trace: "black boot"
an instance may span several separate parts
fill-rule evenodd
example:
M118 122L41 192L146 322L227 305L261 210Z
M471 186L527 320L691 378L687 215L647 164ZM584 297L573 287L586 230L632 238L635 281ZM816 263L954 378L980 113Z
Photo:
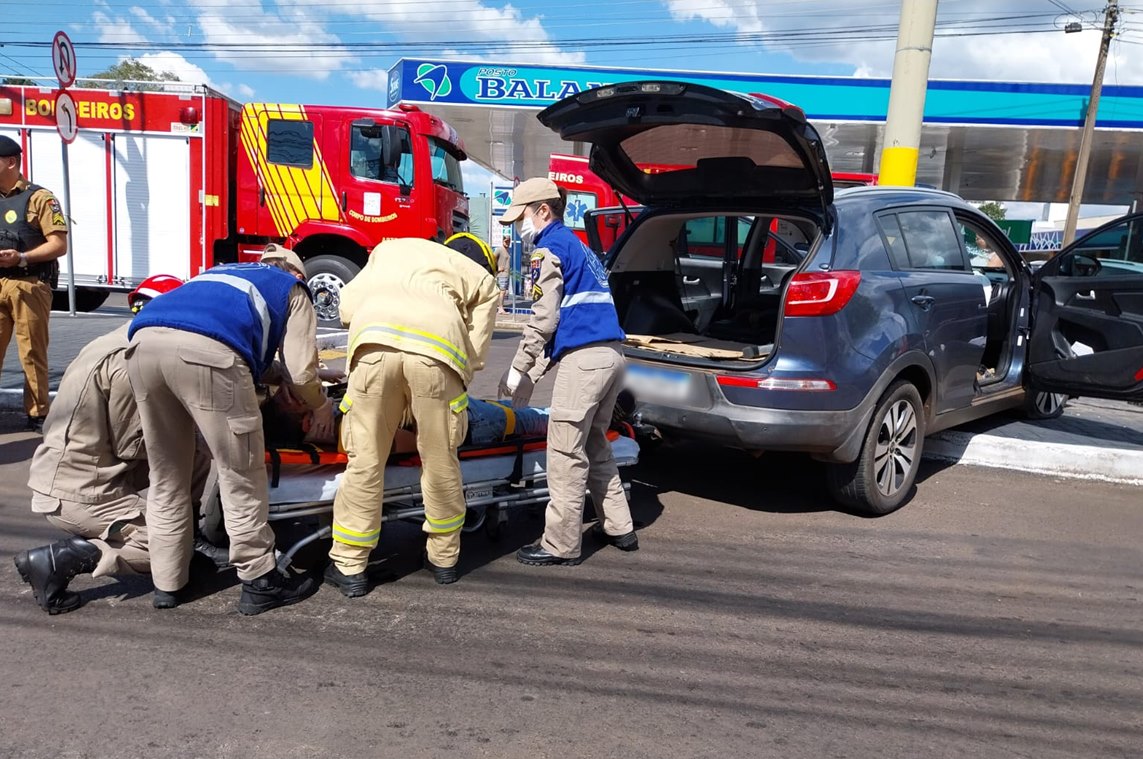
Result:
M301 601L313 594L320 587L313 577L306 575L295 575L283 576L276 568L255 579L243 582L241 595L238 607L239 612L244 615L255 615L282 606L290 605Z
M516 555L519 562L528 565L538 566L551 565L577 565L581 563L582 557L565 558L556 556L547 551L540 543L519 548Z
M66 590L68 583L78 574L93 572L101 556L100 550L85 539L78 537L70 537L49 545L26 551L14 557L14 562L22 579L31 585L36 600L43 610L53 615L72 611L81 605L80 594Z
M459 577L456 565L449 567L440 567L434 564L425 555L424 560L424 568L431 571L437 584L451 584L457 582Z
M28 431L43 434L43 426L47 416L37 416L27 415L26 431Z
M613 535L607 534L604 530L601 522L597 522L592 529L592 533L596 538L613 546L623 551L632 552L639 549L639 545L638 538L634 530L622 535Z
M201 536L195 536L194 551L205 558L212 562L217 569L222 570L230 567L228 548L214 545Z
M324 579L326 583L338 588L346 597L352 598L361 597L367 594L369 590L369 580L365 572L349 575L344 574L331 560L324 573Z

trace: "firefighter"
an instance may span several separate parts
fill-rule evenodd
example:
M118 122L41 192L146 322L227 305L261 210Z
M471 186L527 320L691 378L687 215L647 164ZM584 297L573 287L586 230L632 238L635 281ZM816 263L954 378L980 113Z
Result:
M13 330L16 335L20 360L25 373L24 400L28 431L41 432L49 407L49 377L47 356L52 293L59 271L57 259L67 252L67 224L59 202L50 191L27 182L20 172L21 145L7 136L0 136L0 357L6 352Z
M214 458L230 547L230 559L243 583L238 611L249 616L301 600L317 588L313 578L282 575L275 567L274 536L268 524L268 485L264 459L264 438L256 385L280 348L295 393L312 411L315 428L333 427L333 410L317 375L316 317L304 279L304 264L294 252L279 248L268 253L263 263L218 265L149 305L132 322L127 357L128 375L138 406L151 467L147 511L155 608L176 607L188 578L193 536L190 484L190 467L197 428Z
M581 561L582 519L585 493L590 493L600 517L601 538L624 551L637 551L638 545L628 504L606 433L622 386L625 362L620 342L626 337L620 326L604 268L597 257L562 223L566 194L547 178L531 178L514 189L512 203L501 218L501 224L516 224L526 250L531 248L532 314L511 365L501 381L501 396L512 396L514 406L526 406L534 386L530 374L544 359L560 366L553 391L547 437L547 472L550 497L546 512L544 535L539 543L521 548L517 553L518 561L529 565L577 564Z
M82 603L79 594L66 590L71 579L78 574L91 572L95 577L150 572L143 491L147 486L147 461L136 403L127 379L124 354L128 346L128 324L88 344L66 369L44 427L44 440L33 455L28 485L33 492L31 509L73 536L13 557L20 576L32 586L34 597L44 611L52 615L72 611ZM182 280L166 274L148 277L127 298L133 314L154 298L183 284ZM196 450L194 481L199 499L210 467L209 457Z
M364 269L341 291L340 317L349 327L348 364L350 368L341 435L349 460L334 502L333 545L324 579L351 599L368 593L366 571L369 556L379 539L385 467L396 431L409 416L415 424L422 467L421 486L425 509L426 565L440 585L455 582L465 507L457 449L467 433L467 385L482 366L493 335L498 297L494 257L489 247L468 233L447 240L448 246L420 239L389 240L376 245Z

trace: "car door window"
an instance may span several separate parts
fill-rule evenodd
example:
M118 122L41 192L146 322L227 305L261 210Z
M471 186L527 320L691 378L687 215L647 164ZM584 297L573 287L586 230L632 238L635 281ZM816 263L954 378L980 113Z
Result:
M895 214L884 214L876 218L895 269L900 270L907 270L912 268L901 230Z
M949 271L969 271L956 230L948 211L934 210L901 211L896 214L909 262L909 268L915 269Z
M975 270L982 273L992 273L1007 272L1007 266L1000 252L1000 244L995 237L973 223L958 218L957 226L965 245L971 267Z
M1080 240L1058 264L1060 276L1077 277L1143 276L1143 222L1138 217L1134 217Z

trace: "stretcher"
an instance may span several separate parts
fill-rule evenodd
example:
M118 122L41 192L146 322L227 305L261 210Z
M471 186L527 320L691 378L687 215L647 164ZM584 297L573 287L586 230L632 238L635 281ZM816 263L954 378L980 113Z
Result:
M483 530L490 539L498 539L511 511L518 508L541 505L547 502L546 441L542 438L509 438L493 445L463 447L459 451L466 510L463 532L471 533ZM268 448L266 461L270 467L269 518L271 522L317 517L320 525L316 531L296 542L280 555L278 565L283 571L290 566L295 555L309 544L330 536L329 516L347 461L345 453L310 447ZM423 521L424 505L420 489L421 461L414 455L391 458L386 468L381 523L400 521ZM629 430L623 433L612 431L608 434L616 462L621 470L638 463L639 447Z

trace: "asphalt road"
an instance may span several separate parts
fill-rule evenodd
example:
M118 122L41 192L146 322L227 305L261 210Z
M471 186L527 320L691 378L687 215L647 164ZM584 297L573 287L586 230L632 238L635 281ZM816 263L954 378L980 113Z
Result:
M169 612L153 611L147 579L76 581L87 603L71 614L51 618L40 611L10 562L14 552L55 538L54 529L30 513L24 481L35 438L14 432L22 416L0 415L0 757L27 759L178 757L277 759L324 757L696 757L1138 756L1143 742L1143 577L1143 501L1137 488L1052 479L1004 471L926 464L915 499L899 513L871 521L832 510L818 466L797 457L762 457L685 447L648 453L636 472L634 506L643 548L632 555L586 543L588 559L577 568L530 568L516 563L511 552L540 534L542 521L520 514L498 544L476 534L465 538L461 583L443 588L417 567L418 533L409 527L386 528L380 549L396 579L351 602L329 587L300 605L247 619L237 615L234 575L221 573L201 599ZM498 361L511 344L498 341Z

